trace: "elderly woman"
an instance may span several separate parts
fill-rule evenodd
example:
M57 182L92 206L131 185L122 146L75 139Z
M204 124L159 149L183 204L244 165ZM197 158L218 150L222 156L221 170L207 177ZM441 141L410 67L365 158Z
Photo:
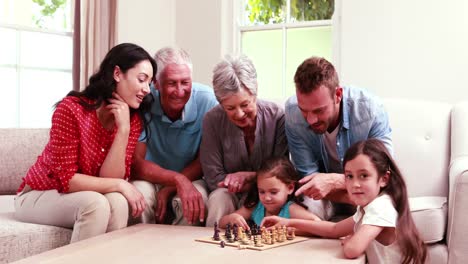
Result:
M255 68L251 60L244 55L236 58L228 57L214 67L213 85L215 96L220 104L212 109L205 115L203 123L202 139L200 155L204 177L211 192L208 199L208 215L206 221L206 226L211 226L223 216L234 212L241 204L241 199L255 182L256 172L263 161L271 157L288 155L287 142L284 130L284 111L274 103L257 99L257 76Z

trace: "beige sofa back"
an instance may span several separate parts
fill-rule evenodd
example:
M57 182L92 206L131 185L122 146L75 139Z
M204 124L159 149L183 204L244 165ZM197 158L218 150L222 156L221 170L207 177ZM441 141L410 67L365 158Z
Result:
M6 129L0 129L0 194L15 194L23 178L26 174L28 170L34 163L42 152L49 138L49 128L38 129L5 128Z
M394 155L397 163L402 171L403 175L408 186L408 192L411 197L424 196L435 196L448 197L448 172L450 161L450 132L451 110L452 106L450 104L412 100L398 99L384 99L384 105L389 115L389 120L393 131L392 135L394 147Z

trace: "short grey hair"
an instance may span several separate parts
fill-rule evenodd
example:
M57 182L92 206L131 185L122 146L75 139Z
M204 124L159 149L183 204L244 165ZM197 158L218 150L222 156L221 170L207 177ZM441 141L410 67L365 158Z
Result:
M257 97L257 75L256 70L251 60L247 56L243 55L235 57L228 55L214 67L213 74L213 87L216 98L220 103L225 99L233 94L239 92L241 88L245 89L253 95Z
M156 52L154 58L157 64L157 72L155 78L156 81L159 81L160 74L165 70L166 66L172 64L186 65L189 67L191 74L193 69L193 65L190 57L188 53L184 50L180 48L164 47Z

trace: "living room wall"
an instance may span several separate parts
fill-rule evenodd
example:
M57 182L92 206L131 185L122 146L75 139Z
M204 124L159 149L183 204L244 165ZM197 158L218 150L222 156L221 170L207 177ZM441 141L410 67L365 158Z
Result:
M461 0L434 1L416 0L411 1L403 0L356 0L350 1L336 0L338 8L333 23L334 39L333 56L335 65L338 67L342 84L351 84L365 87L382 97L396 97L415 98L453 103L468 99L464 94L468 80L468 74L463 73L468 69L468 12L468 2ZM120 0L119 19L119 40L137 42L153 53L160 47L168 45L177 45L188 50L192 56L194 64L194 80L211 84L212 68L224 54L236 52L235 20L233 15L235 0L205 0L201 1L183 0L166 1L162 0L139 0L138 8L134 6L134 1Z
M211 85L212 68L225 54L233 52L233 29L234 25L232 13L234 1L230 0L205 0L201 1L185 0L138 0L138 5L135 5L135 1L125 0L119 0L118 27L118 37L119 43L126 42L133 42L141 45L153 54L161 47L173 45L183 48L191 54L194 67L193 75L195 81Z
M345 1L341 0L341 27L340 31L339 52L340 75L343 83L350 83L366 87L383 97L399 97L440 101L452 103L468 99L466 92L468 80L468 50L468 2L463 0L450 0L446 1L438 0L429 1L425 0L394 0L390 1L380 0L361 0Z

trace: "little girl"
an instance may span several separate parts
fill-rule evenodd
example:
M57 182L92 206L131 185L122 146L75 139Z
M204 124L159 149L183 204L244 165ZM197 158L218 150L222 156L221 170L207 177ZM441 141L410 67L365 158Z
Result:
M345 237L342 241L344 253L347 258L356 258L365 252L369 263L408 263L423 264L426 258L426 248L424 243L420 238L410 213L406 185L398 168L383 144L378 139L371 139L354 144L348 150L344 158L344 169L346 189L350 198L358 206L355 215L337 223L322 221L321 222L293 219L285 219L278 217L266 217L261 224L268 227L276 225L285 225L295 227L310 234L333 238Z
M232 214L226 215L220 219L219 224L222 227L226 226L228 223L240 226L246 230L250 228L246 221L250 219L258 225L260 225L264 217L278 215L285 218L296 218L312 220L319 220L321 219L308 211L300 205L292 201L298 177L297 171L288 159L284 157L279 157L266 160L262 165L260 169L257 173L257 186L250 191L243 206Z

